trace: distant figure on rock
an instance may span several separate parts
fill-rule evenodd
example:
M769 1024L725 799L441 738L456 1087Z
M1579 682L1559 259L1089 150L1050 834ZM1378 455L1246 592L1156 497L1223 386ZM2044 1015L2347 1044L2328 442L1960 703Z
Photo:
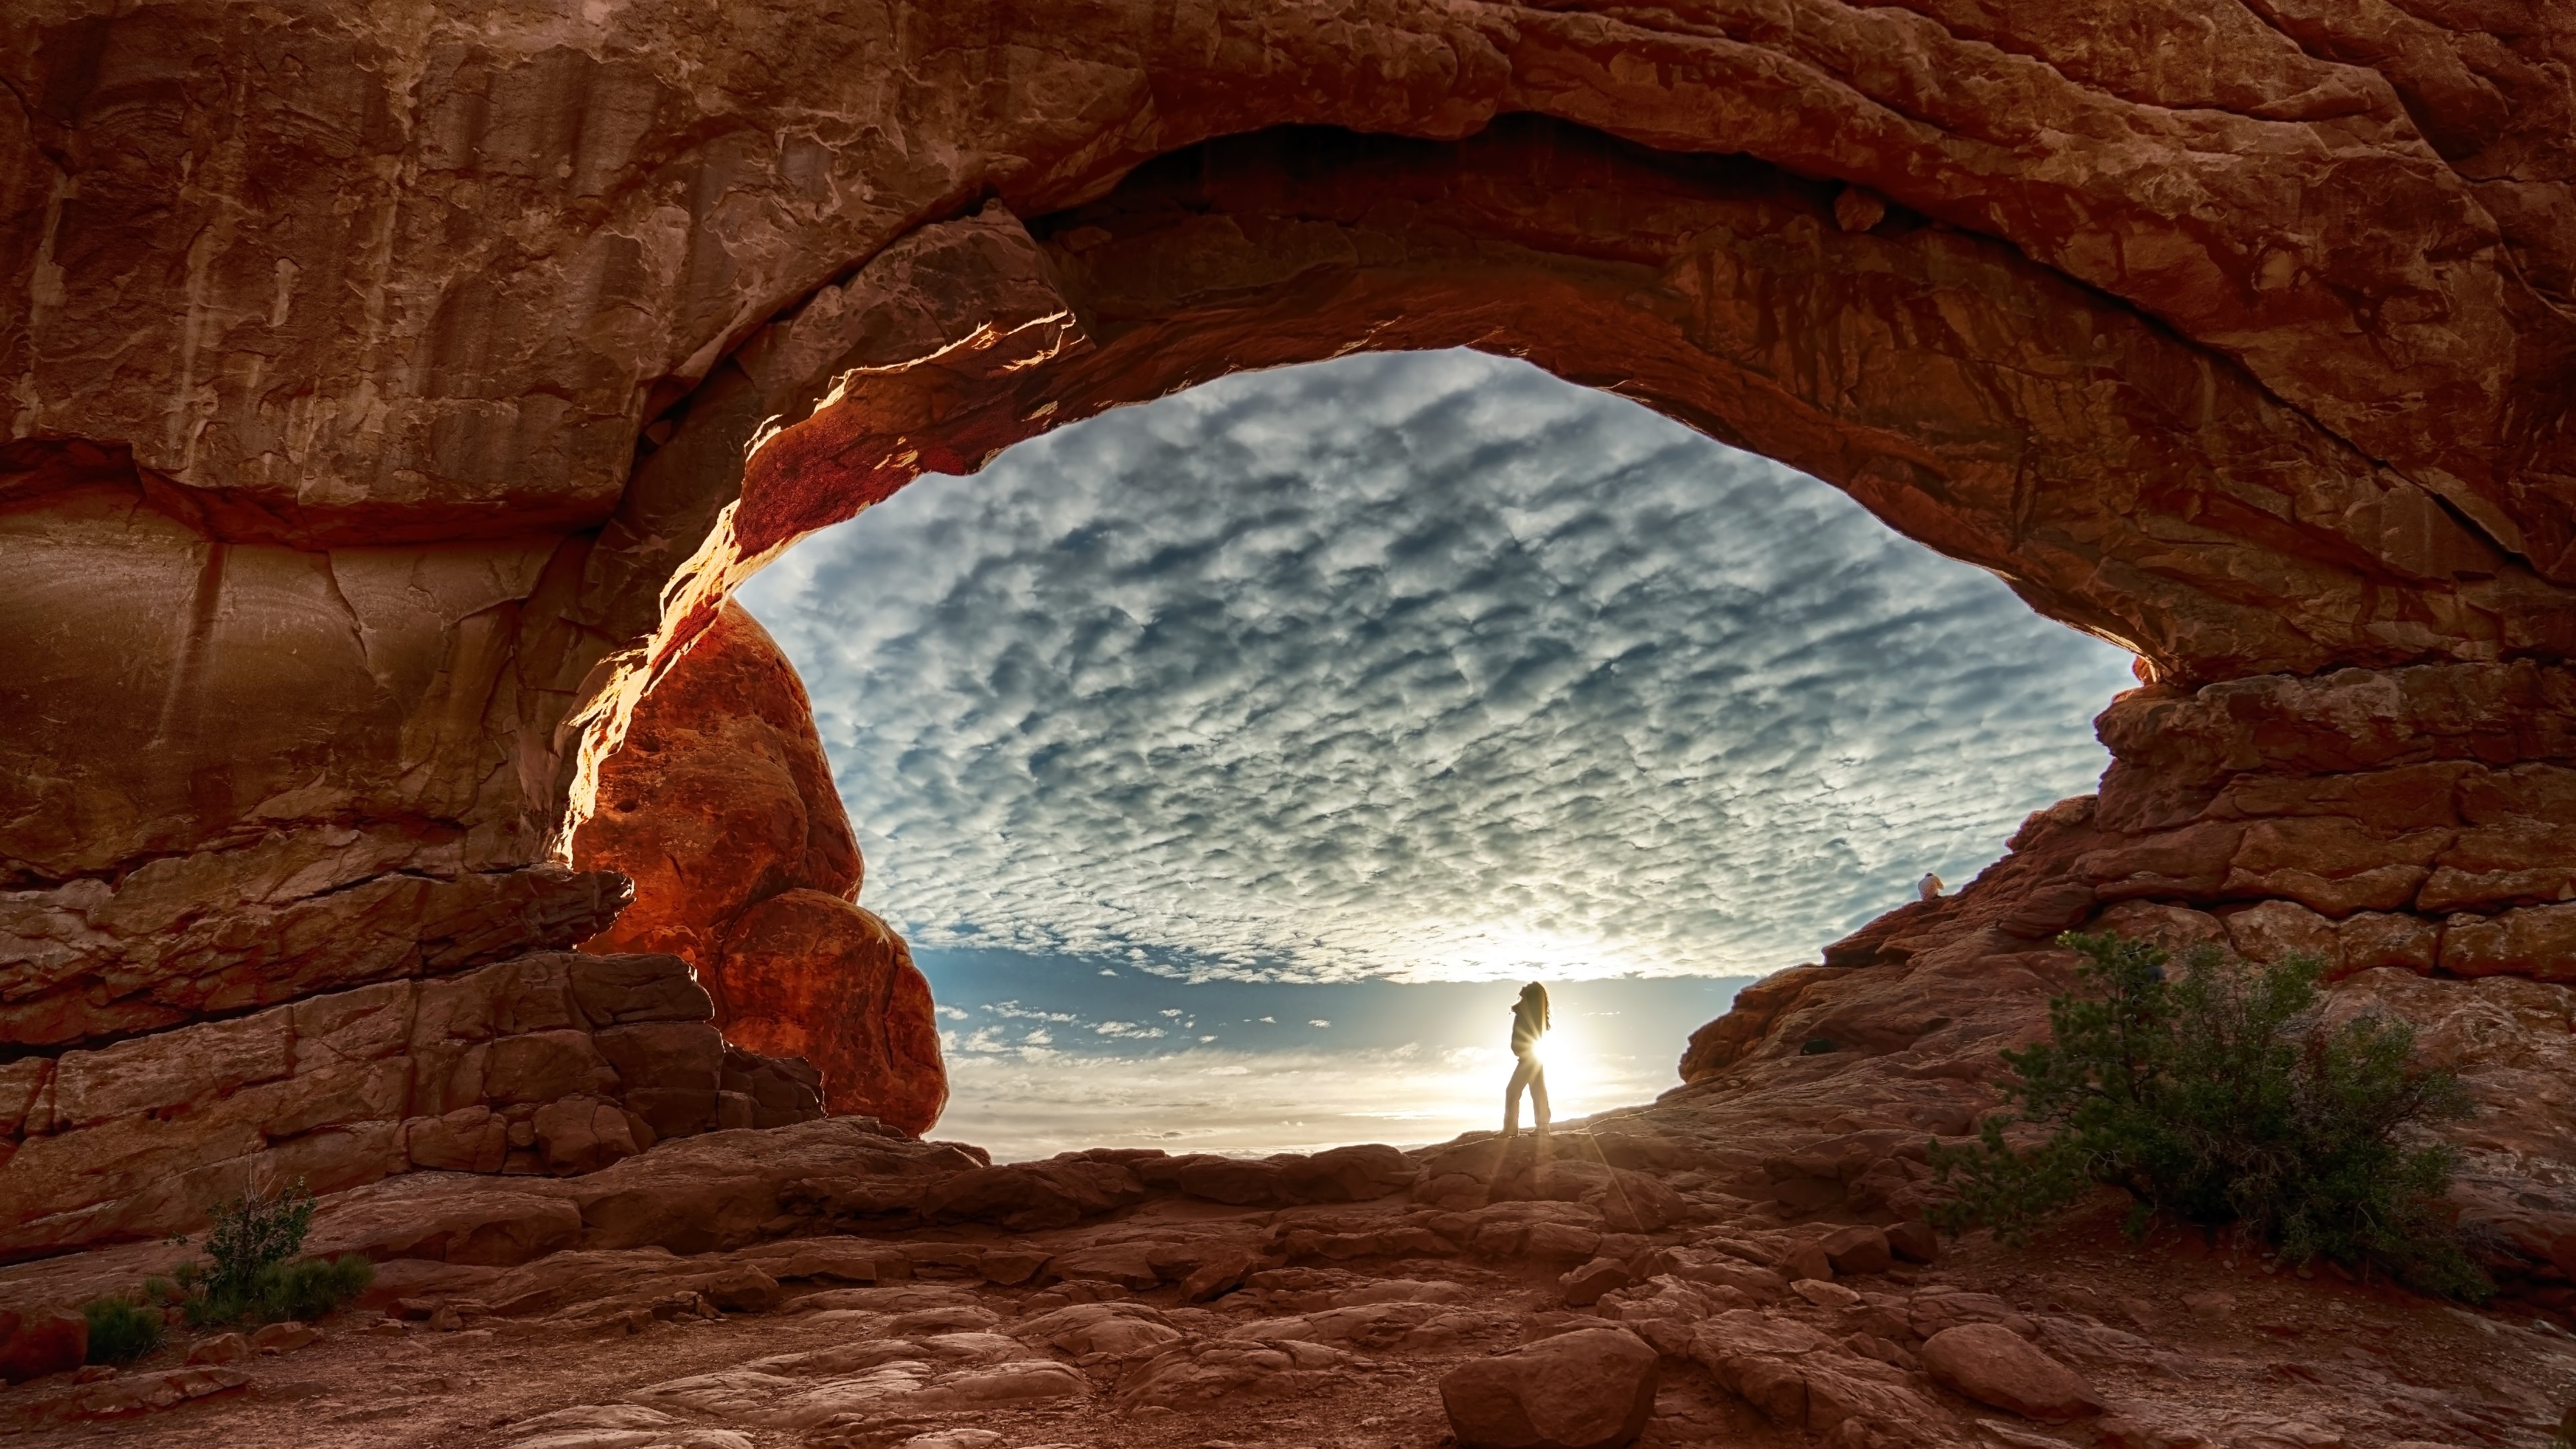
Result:
M1534 981L1523 988L1514 1009L1511 1047L1517 1062L1506 1091L1506 1109L1503 1136L1508 1139L1518 1133L1519 1098L1525 1086L1529 1093L1537 1132L1547 1133L1550 1122L1550 1111L1543 1066L1537 1055L1538 1039L1550 1028L1549 1000L1543 985Z
M1929 901L1940 898L1944 892L1944 883L1936 873L1927 871L1918 884L1918 895L1920 900Z

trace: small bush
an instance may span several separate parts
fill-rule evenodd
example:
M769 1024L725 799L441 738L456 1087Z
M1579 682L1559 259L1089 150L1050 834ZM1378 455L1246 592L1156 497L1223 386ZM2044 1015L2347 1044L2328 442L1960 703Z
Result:
M314 1203L301 1179L270 1199L255 1181L239 1199L214 1206L204 1248L209 1266L200 1274L205 1291L215 1297L248 1297L264 1271L293 1257L308 1234ZM184 1236L174 1240L183 1245L190 1241Z
M2127 1228L2138 1237L2161 1215L2204 1226L2241 1224L2295 1265L2321 1255L2348 1266L2378 1265L2427 1290L2479 1298L2490 1290L2441 1207L2456 1155L2420 1129L2469 1115L2470 1103L2455 1077L2414 1063L2412 1028L2372 1014L2326 1029L2311 1014L2322 963L2300 955L2268 967L2251 966L2203 945L2185 954L2177 980L2162 948L2109 935L2066 935L2059 942L2082 955L2083 991L2051 1000L2052 1041L2003 1056L2018 1076L2005 1090L2015 1111L1989 1116L1977 1144L1931 1148L1937 1181L1953 1194L1932 1211L1934 1225L1952 1233L1983 1225L2012 1242L2096 1183L2122 1188L2134 1201ZM2047 1136L2018 1149L2004 1133L2019 1123L2047 1129Z
M189 1271L196 1265L182 1265L174 1283L184 1317L194 1327L220 1326L243 1322L308 1321L324 1318L362 1293L374 1281L374 1265L361 1255L350 1254L331 1259L311 1258L268 1265L257 1272L249 1284L216 1290L211 1276Z
M374 1281L374 1265L362 1255L349 1254L328 1260L313 1258L279 1266L265 1282L256 1315L268 1321L287 1319L310 1321L325 1317L362 1293Z
M154 1279L146 1283L146 1292L177 1302L190 1325L209 1326L241 1322L318 1319L346 1304L373 1282L374 1265L360 1255L291 1261L308 1233L314 1202L300 1181L271 1199L255 1185L239 1199L215 1206L205 1244L206 1262L182 1264L169 1279Z
M125 1364L140 1359L160 1347L163 1339L163 1318L160 1311L124 1297L111 1295L88 1300L80 1306L88 1325L88 1363Z

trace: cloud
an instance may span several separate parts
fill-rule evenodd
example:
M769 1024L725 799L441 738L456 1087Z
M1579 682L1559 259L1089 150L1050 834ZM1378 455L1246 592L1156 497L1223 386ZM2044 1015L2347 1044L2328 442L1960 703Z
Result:
M1817 947L1903 899L1925 869L1964 882L2028 811L2091 788L2105 760L2088 721L2128 679L2125 653L2032 614L1995 578L1903 540L1829 486L1511 360L1458 352L1372 356L1229 378L1012 448L976 478L926 478L851 523L805 540L743 591L801 669L868 863L867 901L922 947L985 948L1122 960L1144 972L1302 980L1758 972L1814 958Z

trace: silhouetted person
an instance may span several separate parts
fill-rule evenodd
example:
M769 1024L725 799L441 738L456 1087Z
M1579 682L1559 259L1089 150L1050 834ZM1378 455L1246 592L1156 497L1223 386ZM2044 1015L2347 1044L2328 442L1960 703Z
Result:
M1513 1010L1511 1046L1517 1062L1506 1091L1505 1138L1515 1136L1518 1130L1519 1098L1525 1086L1530 1095L1536 1129L1544 1134L1550 1126L1550 1109L1542 1064L1536 1055L1538 1040L1550 1027L1548 994L1540 983L1532 982L1524 987Z

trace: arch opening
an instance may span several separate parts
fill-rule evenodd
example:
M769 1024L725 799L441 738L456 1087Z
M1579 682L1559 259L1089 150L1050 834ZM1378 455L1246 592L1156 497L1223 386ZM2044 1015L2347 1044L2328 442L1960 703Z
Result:
M553 839L566 859L637 700L718 618L732 591L797 539L879 503L925 472L971 473L1025 438L1225 375L1369 351L1467 348L1519 357L1565 380L1627 396L1695 430L1829 482L1903 536L1993 573L2038 612L2131 650L2143 677L2172 690L2251 674L2504 656L2546 646L2551 611L2524 606L2550 589L2420 491L2266 393L2235 364L1996 242L1931 221L1857 188L1817 183L1746 158L1664 154L1559 122L1522 116L1451 143L1294 128L1212 141L1143 165L1095 199L1025 221L997 203L918 229L762 330L647 437L625 508L657 526L612 522L575 615L648 641L603 662L574 718ZM671 570L649 612L635 606L657 567Z
M1238 1150L1435 1139L1493 1122L1495 988L1453 984L1535 974L1559 986L1565 1026L1550 1056L1559 1108L1573 1115L1646 1100L1667 1086L1687 1034L1745 980L1794 963L1907 897L1928 868L1964 884L2029 812L2090 788L2104 760L2089 719L2128 678L2128 656L2039 619L1993 579L1912 546L1826 485L1510 359L1461 352L1369 355L1224 379L1018 445L973 478L933 477L801 545L746 586L703 647L730 658L758 615L803 680L868 872L848 921L891 926L934 988L953 1091L943 1127L1015 1158L1092 1145ZM752 896L798 880L804 837L773 846L765 791L701 783L750 777L713 714L774 712L693 650L638 712L654 761L612 761L612 803L587 827L581 863L635 876L640 899L606 946L689 954L722 1001L738 990L769 1004L734 1014L753 1046L864 1073L867 1054L745 1022L845 958L766 921L832 912L827 902L764 910Z
M1555 121L1525 116L1447 144L1296 128L1210 142L1139 167L1100 199L1023 223L998 204L917 230L760 332L675 415L658 423L574 613L595 631L652 640L592 680L554 839L566 840L624 710L733 588L792 540L881 500L924 471L968 472L1023 437L1228 373L1369 350L1470 347L1522 357L1570 381L1620 392L1711 436L1834 483L1906 537L1995 572L2039 612L2132 649L2166 683L2560 651L2568 614L2539 604L2556 592L2425 493L2274 399L2234 364L1991 240L1928 221L1862 190L1808 181L1749 158L1666 155Z

